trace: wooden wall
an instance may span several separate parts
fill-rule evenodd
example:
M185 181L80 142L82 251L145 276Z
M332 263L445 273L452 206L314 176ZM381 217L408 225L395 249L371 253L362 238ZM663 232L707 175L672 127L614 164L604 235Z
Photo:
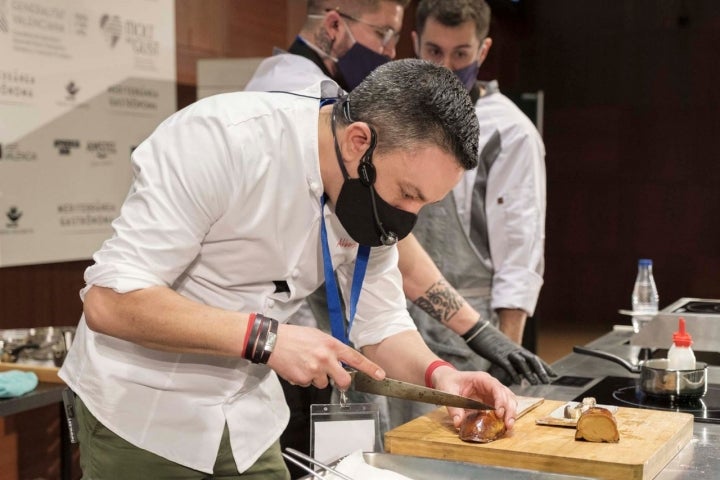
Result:
M305 20L306 2L302 0L277 0L255 1L229 0L176 0L176 21L178 84L178 106L182 108L195 100L196 79L197 75L196 65L197 59L206 58L262 57L271 55L273 47L286 48L290 45Z
M579 2L572 0L510 2L497 0L489 2L496 8L490 34L496 41L481 72L481 78L498 78L505 92L546 91L545 136L547 150L548 200L546 274L537 314L540 326L605 330L615 323L628 321L615 313L619 307L627 309L638 257L649 257L655 260L655 274L663 306L682 296L720 297L720 146L720 65L716 54L720 39L720 3L713 0L629 0L621 2ZM195 100L196 59L215 57L252 57L269 55L273 46L288 47L303 20L304 0L176 0L179 107ZM83 286L82 274L89 261L0 268L0 328L76 324L82 310L77 291ZM34 415L16 416L15 428L29 433L20 439L21 478L58 478L54 446L38 445L36 433L57 428L56 410L51 407ZM406 36L398 48L400 58L414 55ZM414 1L405 22L405 35L413 26Z
M500 34L491 53L504 88L519 91L544 89L546 102L544 135L547 149L548 199L546 273L538 311L541 325L551 323L573 328L607 327L628 319L617 314L617 308L628 308L638 258L653 258L661 308L684 296L720 298L720 147L716 139L720 134L720 67L716 50L720 40L720 3L710 0L636 0L621 2L583 2L560 0L552 2L524 2L519 13L502 15L491 29L491 35Z

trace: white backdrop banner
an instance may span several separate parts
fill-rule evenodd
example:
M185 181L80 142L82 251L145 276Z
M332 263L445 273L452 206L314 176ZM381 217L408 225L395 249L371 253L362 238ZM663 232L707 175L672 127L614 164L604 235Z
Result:
M110 224L117 214L131 182L130 153L165 118L176 110L175 12L172 0L0 0L0 266L5 266L88 259L111 234Z

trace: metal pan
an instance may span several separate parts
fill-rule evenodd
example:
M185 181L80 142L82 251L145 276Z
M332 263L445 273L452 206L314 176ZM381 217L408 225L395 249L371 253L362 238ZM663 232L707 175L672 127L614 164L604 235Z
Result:
M653 359L640 362L637 366L622 358L610 353L578 346L574 346L572 350L576 353L593 356L611 361L620 365L632 373L640 373L640 387L643 393L658 398L673 400L689 400L703 397L707 391L707 364L703 362L696 362L696 368L691 370L671 370L667 368L668 364L668 359Z
M63 327L55 327L51 326L25 329L0 330L0 361L11 363L20 362L24 360L39 361L48 361L52 360L55 366L61 366L66 354L70 347L76 328L71 326Z

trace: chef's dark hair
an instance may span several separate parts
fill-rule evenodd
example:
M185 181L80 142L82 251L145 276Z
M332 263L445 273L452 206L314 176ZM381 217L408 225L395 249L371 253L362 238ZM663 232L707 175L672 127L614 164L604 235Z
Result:
M400 5L404 10L408 5L410 0L307 0L307 12L311 14L322 14L329 10L339 10L345 13L359 16L364 14L377 12L384 1L390 1Z
M348 95L349 116L352 120L366 122L377 131L377 153L402 149L411 152L429 144L435 145L454 156L465 169L475 168L478 163L478 149L479 127L473 105L466 89L449 69L419 59L405 59L387 63L377 68ZM344 126L348 122L346 117L341 115L337 121Z
M444 26L452 27L456 27L468 21L472 21L475 25L476 35L478 39L482 41L488 35L489 31L491 15L491 7L483 0L421 0L417 8L415 30L421 38L428 18L432 18Z

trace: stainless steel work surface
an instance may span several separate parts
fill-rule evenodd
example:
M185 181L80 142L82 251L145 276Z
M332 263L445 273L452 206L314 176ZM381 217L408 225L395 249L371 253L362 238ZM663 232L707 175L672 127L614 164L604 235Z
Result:
M518 469L496 467L460 462L382 453L364 453L365 461L371 466L388 470L404 475L414 480L436 480L440 479L469 480L481 479L486 480L560 480L589 479L593 477L581 477ZM312 479L309 475L302 479ZM371 480L369 479L356 479L360 480Z

